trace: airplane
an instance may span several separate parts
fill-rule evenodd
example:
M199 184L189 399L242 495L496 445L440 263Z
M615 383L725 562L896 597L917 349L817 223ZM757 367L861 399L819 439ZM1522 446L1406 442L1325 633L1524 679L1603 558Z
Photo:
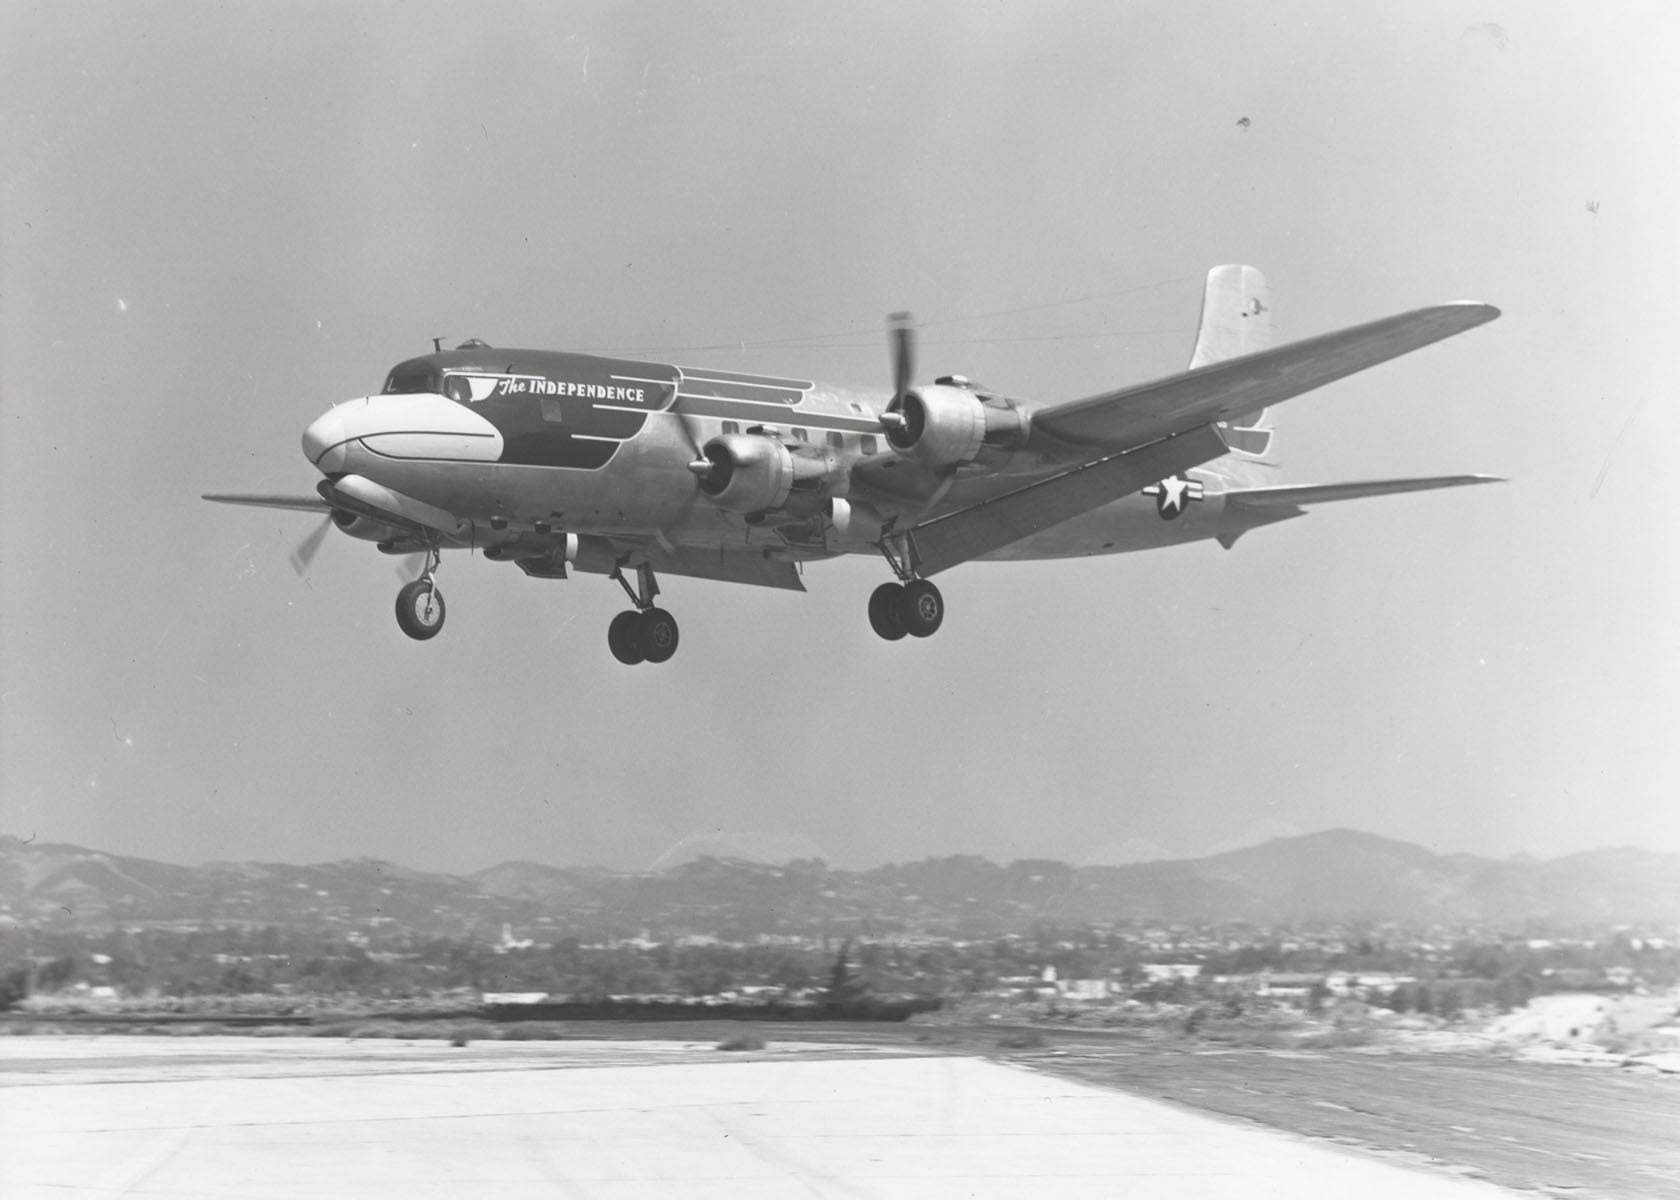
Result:
M1499 309L1473 300L1438 304L1274 347L1270 290L1259 269L1225 264L1208 272L1196 342L1186 372L1059 403L1032 404L955 375L914 382L914 324L907 313L887 318L892 390L850 389L789 377L700 369L576 353L496 349L476 339L396 364L379 392L332 406L302 433L303 453L321 476L314 496L206 494L204 500L322 513L324 519L293 558L301 572L331 526L390 555L424 555L420 574L397 594L396 621L410 639L429 640L443 628L446 608L435 578L444 549L471 549L539 579L566 579L571 570L610 577L630 599L608 628L609 651L622 664L666 662L679 645L677 621L656 602L665 575L804 591L803 564L850 553L880 557L893 575L868 597L869 624L885 640L930 637L945 620L945 602L932 577L973 560L1033 560L1112 554L1210 539L1229 549L1250 530L1301 516L1313 504L1501 480L1478 474L1303 485L1274 482L1272 405L1498 318Z

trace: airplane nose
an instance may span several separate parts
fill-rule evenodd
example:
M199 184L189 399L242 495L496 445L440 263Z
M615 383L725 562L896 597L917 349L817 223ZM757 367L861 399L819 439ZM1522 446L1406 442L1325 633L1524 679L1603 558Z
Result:
M324 472L332 473L332 465L324 460L330 452L337 451L338 456L342 457L341 447L346 439L343 416L335 406L320 416L306 428L302 436L302 448L309 461Z

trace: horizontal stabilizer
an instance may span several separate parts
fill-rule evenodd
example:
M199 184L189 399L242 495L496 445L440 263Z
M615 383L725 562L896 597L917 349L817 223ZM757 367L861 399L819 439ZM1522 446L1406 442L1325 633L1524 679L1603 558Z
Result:
M205 494L200 497L208 501L229 504L312 512L318 514L327 512L330 506L317 496L250 495L240 494Z
M1495 319L1500 311L1491 305L1467 301L1419 309L1269 349L1203 365L1182 374L1036 410L1032 415L1033 436L1044 435L1064 443L1118 449L1141 445L1195 427L1251 413Z
M1316 485L1280 486L1231 490L1225 493L1226 502L1250 509L1291 509L1314 504L1392 494L1490 483L1505 482L1501 477L1486 475L1458 475Z

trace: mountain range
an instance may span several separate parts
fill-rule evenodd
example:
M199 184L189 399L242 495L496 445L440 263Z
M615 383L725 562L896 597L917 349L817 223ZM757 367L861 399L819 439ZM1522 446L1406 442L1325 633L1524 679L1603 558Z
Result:
M1547 861L1441 854L1401 841L1340 828L1200 858L1078 868L1053 860L1018 860L1004 866L976 856L950 856L863 870L841 870L814 858L775 863L706 856L641 873L509 861L469 875L427 873L368 858L305 866L254 861L186 866L0 836L0 924L31 923L39 928L107 929L115 925L274 925L339 931L347 927L415 936L492 936L503 923L539 924L578 936L643 931L734 935L910 931L980 936L1053 923L1241 921L1259 925L1335 921L1425 923L1680 924L1680 855L1625 848L1595 850Z

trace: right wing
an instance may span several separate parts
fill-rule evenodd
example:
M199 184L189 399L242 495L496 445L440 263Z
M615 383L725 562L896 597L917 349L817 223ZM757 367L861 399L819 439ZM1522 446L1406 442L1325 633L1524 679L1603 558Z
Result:
M330 506L318 496L248 495L242 494L204 494L200 498L210 501L229 504L324 513L330 511Z
M1035 410L1031 417L1033 433L1067 444L1124 450L1203 425L1253 412L1495 319L1501 312L1491 305L1466 300L1415 310L1270 349L1212 363L1167 378Z

